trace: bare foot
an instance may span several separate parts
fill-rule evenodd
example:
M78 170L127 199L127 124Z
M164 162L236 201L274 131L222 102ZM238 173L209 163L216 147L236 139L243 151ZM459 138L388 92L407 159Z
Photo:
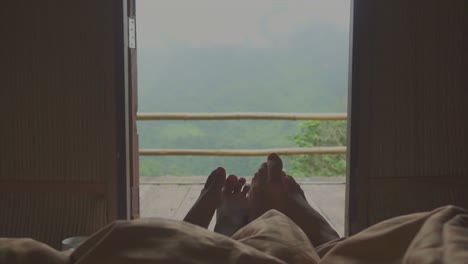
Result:
M221 203L217 210L217 221L214 230L215 232L223 234L227 236L231 236L248 223L248 203L247 194L249 193L250 187L245 185L246 181L245 178L238 178L234 175L230 175L227 179L222 194Z
M187 222L206 228L208 227L216 209L221 203L222 194L222 190L225 183L226 177L226 173L223 167L219 167L211 173L208 177L199 197L195 203L189 211L183 220L183 221Z
M252 189L249 195L249 221L253 221L270 209L275 209L284 213L286 207L287 201L285 198L287 194L285 185L284 184L284 177L282 174L282 164L270 162L263 162L257 172L252 179ZM277 165L277 169L272 167Z
M314 246L318 246L329 241L339 238L337 233L319 213L312 208L306 200L304 193L300 187L291 176L287 176L282 170L282 161L277 154L270 154L266 163L263 163L258 171L252 180L252 188L249 194L249 221L252 221L270 209L275 209L283 213L293 220L306 234Z

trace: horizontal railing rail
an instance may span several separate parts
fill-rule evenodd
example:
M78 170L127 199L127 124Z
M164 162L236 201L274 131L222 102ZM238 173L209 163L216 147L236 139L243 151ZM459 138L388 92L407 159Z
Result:
M282 148L260 149L140 149L140 155L145 156L178 156L182 155L205 156L265 156L271 153L276 153L280 155L295 155L318 154L342 154L346 153L346 147L303 147L299 148Z
M282 113L260 112L241 112L219 113L173 113L166 112L162 113L137 113L137 120L142 121L179 120L313 120L328 121L347 120L347 113L318 113L314 114L308 113ZM188 156L264 156L272 153L276 153L280 155L300 155L323 154L345 154L348 149L344 146L321 146L319 147L305 147L258 149L139 149L139 156L179 156L183 155Z
M240 112L218 113L170 113L166 112L164 113L137 113L137 120L141 121L162 120L324 120L322 121L331 120L347 120L347 113L317 113L313 114L309 113L282 113L260 112Z

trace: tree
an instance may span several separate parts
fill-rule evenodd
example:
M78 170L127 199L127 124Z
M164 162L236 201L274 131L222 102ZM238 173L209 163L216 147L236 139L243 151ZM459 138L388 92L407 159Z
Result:
M347 128L346 121L308 121L300 124L300 132L292 138L299 147L328 146L346 146L346 132ZM342 154L334 154L332 155L304 155L294 156L290 158L291 165L292 169L291 174L297 176L337 176L345 174L346 166L346 155Z

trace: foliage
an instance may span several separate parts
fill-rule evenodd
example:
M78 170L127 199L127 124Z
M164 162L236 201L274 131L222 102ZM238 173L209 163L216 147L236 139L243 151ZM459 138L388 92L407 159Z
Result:
M209 149L244 149L290 147L296 146L291 136L299 132L298 123L289 121L258 121L246 120L242 121L233 120L229 121L169 121L139 122L138 127L140 142L140 148L176 148ZM140 160L140 176L153 176L170 175L174 176L205 175L218 166L224 166L228 172L241 176L252 176L266 157L237 157L215 156L142 156Z
M347 130L346 121L308 121L300 124L300 132L294 136L295 143L300 147L327 146L346 146L346 132ZM334 155L306 155L294 156L290 158L290 161L292 168L291 174L297 176L337 176L345 174L346 166L346 156L343 154L336 154Z

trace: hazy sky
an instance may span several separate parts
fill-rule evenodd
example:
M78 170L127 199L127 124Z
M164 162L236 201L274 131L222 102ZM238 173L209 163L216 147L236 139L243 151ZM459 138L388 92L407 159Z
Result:
M296 31L314 24L327 24L341 30L348 31L350 18L350 0L330 0L326 1L302 0L191 0L137 0L137 20L138 48L152 47L157 48L163 48L175 43L193 46L222 45L244 45L256 48L270 48L278 46L287 45L288 36Z

